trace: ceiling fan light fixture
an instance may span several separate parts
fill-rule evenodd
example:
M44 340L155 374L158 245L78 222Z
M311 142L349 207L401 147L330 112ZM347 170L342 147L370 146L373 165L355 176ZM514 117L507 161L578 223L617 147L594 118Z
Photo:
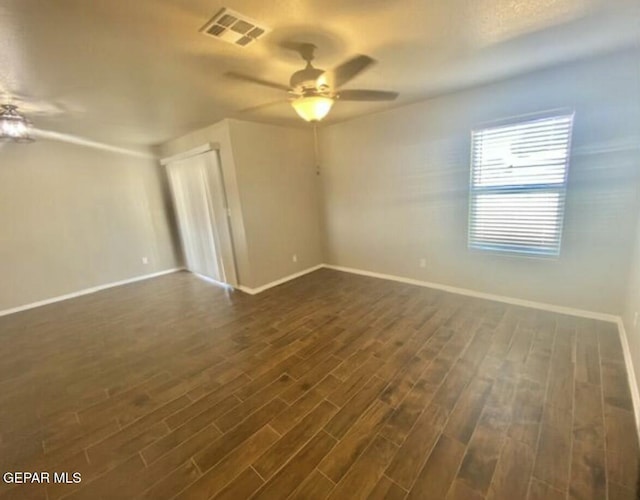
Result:
M322 120L330 111L334 103L334 99L324 96L303 96L292 101L292 105L297 114L303 119L308 122L313 122Z
M16 106L7 104L1 106L0 113L0 141L9 142L17 142L21 143L30 142L34 140L31 136L31 126L28 120L23 115L19 113Z

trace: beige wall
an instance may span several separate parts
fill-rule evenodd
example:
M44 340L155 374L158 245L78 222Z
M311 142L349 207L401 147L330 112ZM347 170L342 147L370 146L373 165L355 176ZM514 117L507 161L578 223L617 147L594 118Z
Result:
M5 144L0 151L0 275L2 279L0 290L0 311L92 287L173 268L176 264L159 168L155 160L128 156L49 140L40 140L30 145ZM149 263L145 266L141 259L148 256Z
M158 147L164 158L213 141L219 146L231 217L240 284L254 288L323 262L526 299L617 314L622 312L638 205L636 191L638 177L637 146L640 136L639 88L635 54L622 54L538 73L321 128L321 194L314 168L313 136L309 127L292 128L227 119ZM0 310L178 265L163 191L164 173L155 161L44 140L28 146L6 145L0 152L0 214L1 224L0 267L5 285L0 290ZM577 110L562 256L557 260L528 259L467 252L466 237L470 129L481 122L565 106ZM426 269L417 266L421 257L427 260ZM150 257L150 265L142 265L141 256Z
M216 124L193 132L159 147L160 155L166 157L182 153L209 142L215 143L219 148L227 196L231 212L231 223L240 285L255 288L323 262L319 216L319 197L318 180L314 170L313 137L310 128L293 128L234 120L225 120ZM297 254L298 263L292 261L292 254Z
M293 128L234 120L230 120L231 136L239 186L252 273L248 286L257 287L316 265L323 263L319 214L319 180L314 167L313 135L309 128ZM293 254L297 255L297 262L293 262Z
M412 105L322 128L320 135L328 262L332 264L396 275L490 293L594 311L621 314L637 211L636 183L638 175L637 146L640 142L640 89L636 53L627 52L439 97ZM468 252L466 242L470 144L470 129L483 122L561 107L576 109L562 254L558 260L529 259ZM420 258L426 258L426 269L418 266Z
M624 311L622 317L624 324L636 382L636 387L640 389L640 316L634 325L635 314L640 315L640 224L637 229L635 246L632 261L629 272L629 284L625 301ZM637 415L637 419L640 425L640 415Z

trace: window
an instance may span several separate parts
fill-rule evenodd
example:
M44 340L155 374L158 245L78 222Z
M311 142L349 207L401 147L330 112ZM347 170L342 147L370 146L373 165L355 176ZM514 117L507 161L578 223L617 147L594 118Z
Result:
M560 252L573 113L553 116L540 117L516 123L479 129L472 131L472 160L470 186L470 204L468 242L469 248L481 250L540 256L558 256Z

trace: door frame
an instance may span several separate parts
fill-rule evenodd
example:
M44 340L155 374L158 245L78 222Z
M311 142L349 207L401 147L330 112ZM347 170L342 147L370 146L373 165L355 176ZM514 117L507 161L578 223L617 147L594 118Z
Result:
M208 142L207 143L184 152L179 153L171 156L160 159L160 164L163 166L175 161L184 159L211 151L215 150L216 151L220 151L220 146L218 143Z
M216 248L216 252L219 254L223 272L227 281L225 284L238 288L239 284L236 253L235 249L234 232L231 218L226 185L220 152L220 147L219 143L209 142L181 153L160 159L160 163L166 170L170 163L181 160L187 159L191 157L209 153L215 156L213 168L217 168L217 172L207 171L208 181L206 187L209 197L209 211L212 221L217 221L216 215L211 205L212 187L212 181L211 176L214 175L218 177L220 185L226 225L225 229L228 233L230 256L230 261L229 266L225 266L222 256L222 248ZM220 247L220 237L219 233L220 229L217 224L213 226L214 239L215 243Z

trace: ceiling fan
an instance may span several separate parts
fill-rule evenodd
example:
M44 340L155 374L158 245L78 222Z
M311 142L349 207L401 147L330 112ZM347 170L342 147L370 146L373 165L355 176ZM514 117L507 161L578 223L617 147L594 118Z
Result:
M374 59L365 55L358 55L342 63L328 72L312 65L316 46L309 43L285 43L284 47L299 52L303 60L307 63L305 68L294 73L290 79L289 86L264 80L253 76L235 72L225 73L228 77L257 84L284 91L289 94L289 98L284 102L289 101L296 112L300 117L309 122L316 122L322 120L329 112L336 101L393 101L400 95L396 92L376 90L362 90L350 89L340 90L340 88L375 63ZM284 101L278 101L250 109L255 109L280 103Z
M72 111L68 106L59 102L37 99L32 96L28 96L9 91L0 87L0 142L11 142L26 143L34 141L33 133L33 126L27 116L48 116L48 117L71 113Z
M0 107L0 142L17 142L24 143L33 142L33 138L31 134L31 123L24 115L19 112L17 106L10 104L2 104Z

